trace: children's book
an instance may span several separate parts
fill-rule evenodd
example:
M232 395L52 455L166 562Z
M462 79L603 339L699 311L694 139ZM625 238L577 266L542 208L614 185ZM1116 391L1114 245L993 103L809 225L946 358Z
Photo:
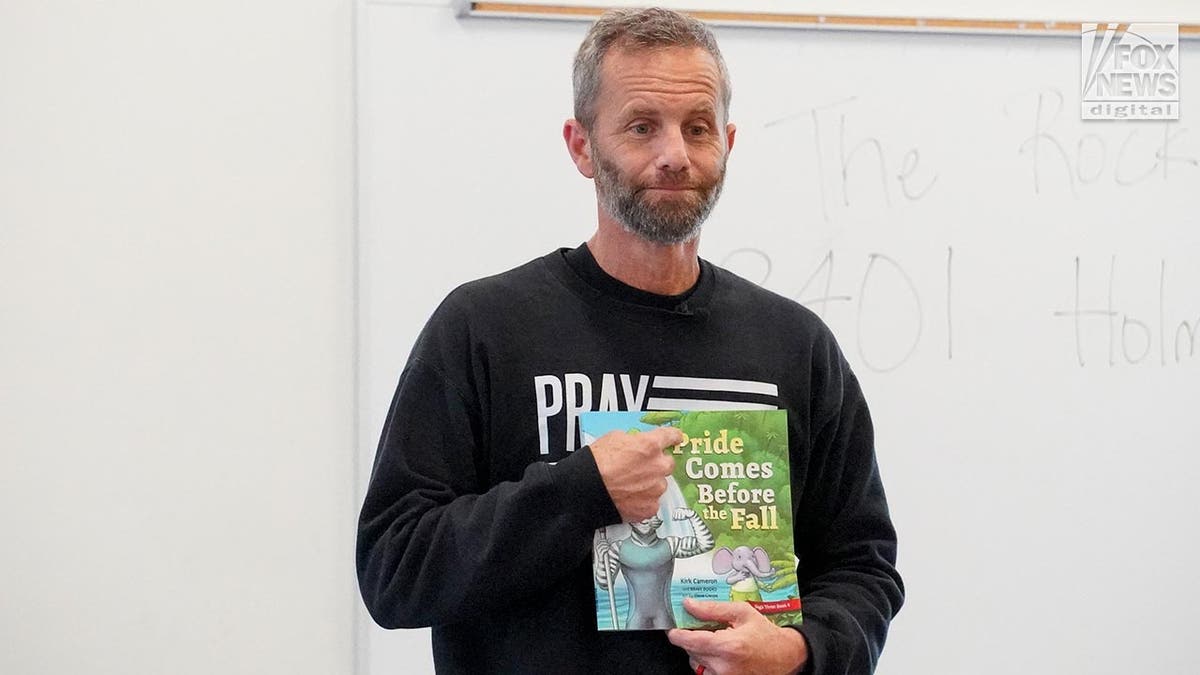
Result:
M794 551L786 410L676 411L587 412L580 414L580 427L585 445L612 431L640 432L667 425L680 429L685 441L666 450L675 458L675 469L656 515L640 522L611 525L597 530L592 547L598 630L636 630L680 628L723 628L720 624L698 620L682 608L683 597L723 601L746 601L778 625L799 625L802 619Z

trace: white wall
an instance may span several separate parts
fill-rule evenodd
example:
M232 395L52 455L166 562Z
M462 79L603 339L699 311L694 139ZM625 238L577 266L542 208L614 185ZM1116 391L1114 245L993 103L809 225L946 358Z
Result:
M271 0L171 3L5 0L0 5L0 609L0 673L244 673L331 674L352 672L356 594L353 584L354 458L354 268L353 3L349 0Z

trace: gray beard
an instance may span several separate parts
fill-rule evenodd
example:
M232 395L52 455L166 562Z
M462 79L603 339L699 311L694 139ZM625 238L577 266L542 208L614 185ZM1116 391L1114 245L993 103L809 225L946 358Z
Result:
M667 203L651 204L639 194L638 188L624 183L617 168L598 154L595 158L596 167L595 180L599 202L602 208L627 231L653 243L660 244L677 244L687 242L698 236L702 225L716 204L722 191L725 171L723 165L716 183L700 191L700 202L690 201L683 204Z

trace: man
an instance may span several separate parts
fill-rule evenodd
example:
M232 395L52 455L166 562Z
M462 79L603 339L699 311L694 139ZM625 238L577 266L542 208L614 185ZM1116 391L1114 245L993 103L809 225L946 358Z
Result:
M440 673L870 673L904 594L895 567L895 538L874 456L872 429L863 396L831 334L811 312L697 258L699 228L718 198L736 129L727 120L731 86L712 33L699 23L663 9L606 13L591 29L577 53L574 72L575 117L564 124L566 146L579 172L596 183L598 227L587 245L553 252L516 269L457 288L439 307L417 341L391 405L360 519L357 565L363 597L375 620L385 627L432 626L434 658ZM612 433L579 448L575 417L580 410L679 408L680 398L691 408L786 407L799 582L805 617L800 627L777 627L743 602L686 603L688 613L730 626L720 631L597 632L590 553L596 528L652 517L674 461L662 450L680 441L678 429L664 428L638 434Z

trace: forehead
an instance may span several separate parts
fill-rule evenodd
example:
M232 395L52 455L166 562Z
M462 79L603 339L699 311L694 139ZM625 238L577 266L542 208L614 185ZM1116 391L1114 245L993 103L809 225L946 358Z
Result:
M703 101L716 109L721 83L720 72L714 57L701 47L631 48L614 47L605 57L601 65L600 106L619 109L636 101L647 102L657 99L672 101L686 99L695 102Z

